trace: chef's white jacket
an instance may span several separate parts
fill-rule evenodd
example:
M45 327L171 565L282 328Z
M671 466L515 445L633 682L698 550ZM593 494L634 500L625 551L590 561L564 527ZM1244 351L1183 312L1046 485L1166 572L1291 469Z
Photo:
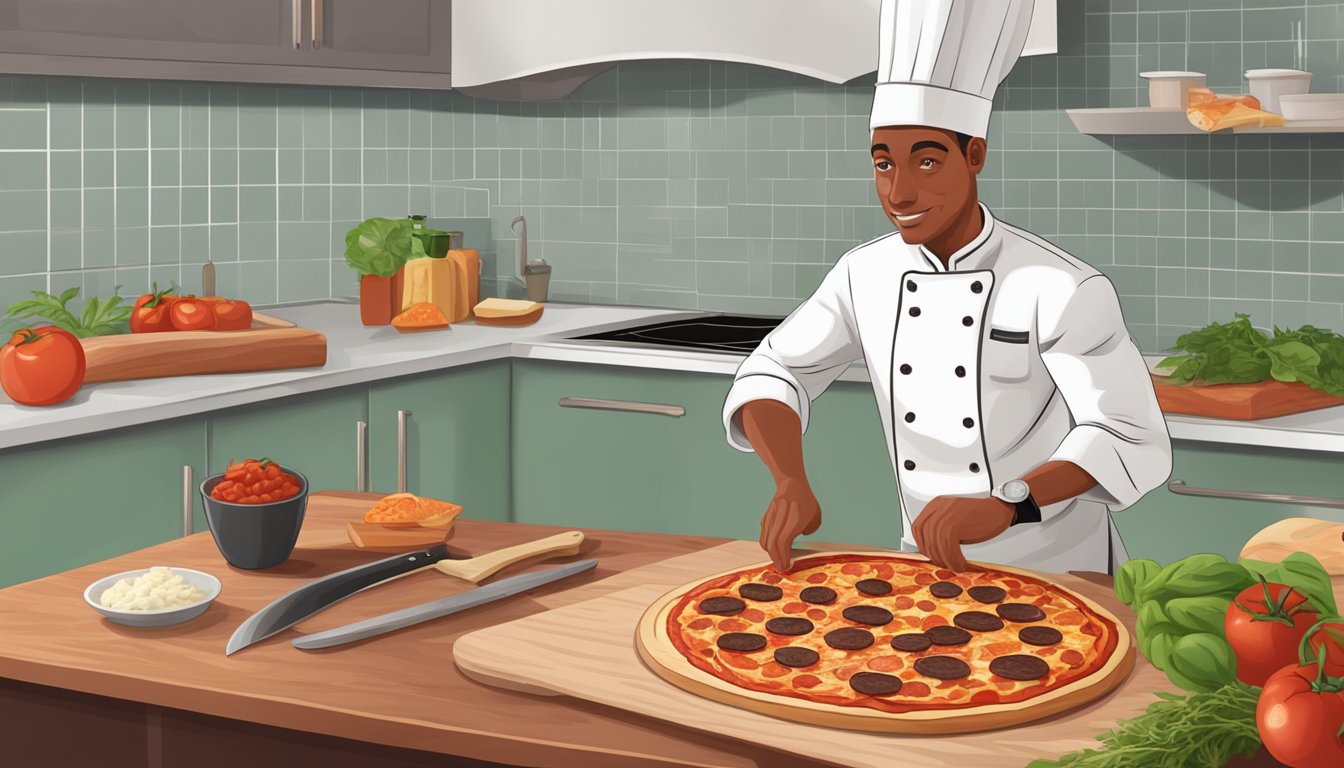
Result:
M816 292L769 334L739 368L722 412L729 443L743 451L752 451L736 413L744 403L762 398L781 401L797 412L806 431L811 403L855 360L866 363L898 484L904 549L916 549L910 526L929 500L940 495L986 496L993 487L1054 459L1073 462L1097 480L1097 486L1077 498L1042 507L1042 522L1016 524L993 540L963 548L968 559L1017 565L1045 571L1106 570L1127 557L1108 513L1128 507L1168 478L1171 470L1171 442L1144 361L1128 334L1114 288L1102 273L1038 237L997 221L983 204L984 225L980 235L950 258L948 267L923 246L907 245L897 231L853 248L838 261ZM896 513L878 508L872 515Z

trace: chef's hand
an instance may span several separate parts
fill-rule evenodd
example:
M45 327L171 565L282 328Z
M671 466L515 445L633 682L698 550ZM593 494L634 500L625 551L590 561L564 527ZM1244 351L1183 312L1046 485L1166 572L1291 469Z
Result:
M934 563L960 572L967 568L967 562L961 550L961 544L975 544L994 538L1006 530L1012 524L1016 510L1014 506L996 498L979 498L948 496L941 496L930 500L915 519L912 530L918 549Z
M762 519L760 545L769 555L778 571L787 572L791 566L791 553L793 541L797 536L816 532L821 524L821 509L806 480L783 479L778 483L776 492Z

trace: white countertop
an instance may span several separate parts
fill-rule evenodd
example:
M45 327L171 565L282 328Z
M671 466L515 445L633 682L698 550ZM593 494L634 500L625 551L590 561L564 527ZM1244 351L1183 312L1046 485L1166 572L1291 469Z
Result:
M538 323L521 328L489 327L464 322L443 333L399 334L391 326L365 327L359 321L357 305L341 302L325 302L307 305L266 309L267 313L325 333L328 340L328 361L325 367L250 373L164 378L86 385L70 401L51 407L16 406L0 393L0 449L190 415L304 393L504 358L534 359L733 375L742 356L663 348L624 347L600 342L564 342L566 337L643 324L655 319L676 319L705 313L634 307L549 304ZM1253 422L1167 415L1172 439L1344 453L1344 406ZM868 382L867 370L856 364L839 377L843 381Z

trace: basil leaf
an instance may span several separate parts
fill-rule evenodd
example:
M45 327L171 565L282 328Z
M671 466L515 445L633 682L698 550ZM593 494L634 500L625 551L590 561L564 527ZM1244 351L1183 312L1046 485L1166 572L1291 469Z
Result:
M1241 560L1241 565L1250 573L1257 577L1263 576L1267 582L1282 584L1291 587L1307 597L1319 613L1335 616L1338 612L1330 576L1315 557L1305 552L1294 552L1278 563L1250 560Z
M1148 559L1136 559L1125 562L1118 570L1114 580L1114 590L1118 598L1126 605L1134 606L1138 592L1149 581L1161 571L1161 566L1155 561Z
M1169 564L1139 591L1140 600L1162 600L1185 596L1204 596L1216 594L1234 594L1255 582L1250 575L1241 565L1227 562L1222 556L1216 554L1200 553Z
M1171 649L1165 671L1173 683L1186 690L1193 692L1210 692L1235 681L1236 665L1235 654L1226 640L1211 633L1192 633L1178 638Z
M1281 343L1273 344L1265 347L1265 353L1269 356L1271 365L1270 376L1279 381L1294 382L1299 380L1299 372L1313 373L1321 360L1321 355L1311 347L1300 341L1288 341Z
M1175 597L1164 604L1164 611L1171 621L1181 626L1187 633L1194 632L1210 633L1222 637L1225 631L1224 626L1230 599L1222 596Z

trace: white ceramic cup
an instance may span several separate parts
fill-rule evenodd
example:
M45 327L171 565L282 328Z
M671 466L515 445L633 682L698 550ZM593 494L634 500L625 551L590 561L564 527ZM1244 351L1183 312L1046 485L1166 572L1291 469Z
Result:
M1157 108L1184 109L1188 106L1188 93L1191 88L1206 87L1206 74L1197 72L1173 71L1150 71L1141 73L1140 76L1148 80L1150 107Z
M1280 96L1303 94L1308 92L1312 76L1311 72L1289 69L1253 69L1246 72L1250 93L1260 101L1262 110L1281 115Z

